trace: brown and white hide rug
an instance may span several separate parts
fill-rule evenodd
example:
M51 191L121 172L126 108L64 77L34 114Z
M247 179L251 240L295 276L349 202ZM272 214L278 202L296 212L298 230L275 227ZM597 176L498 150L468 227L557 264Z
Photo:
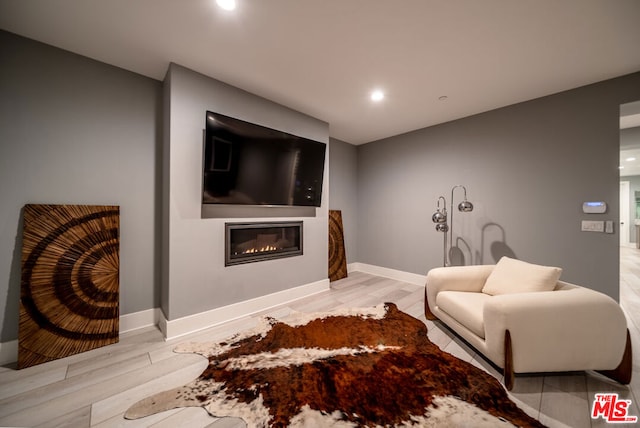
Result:
M398 310L394 304L388 303L371 308L344 310L320 314L297 313L282 321L265 317L262 326L219 343L190 343L179 345L174 352L200 354L209 359L209 365L195 381L182 387L159 393L138 402L128 409L124 418L134 419L175 408L192 406L205 408L214 417L242 417L249 427L379 427L492 427L511 426L542 427L540 423L526 414L513 403L500 383L486 372L443 351L429 341L425 323Z

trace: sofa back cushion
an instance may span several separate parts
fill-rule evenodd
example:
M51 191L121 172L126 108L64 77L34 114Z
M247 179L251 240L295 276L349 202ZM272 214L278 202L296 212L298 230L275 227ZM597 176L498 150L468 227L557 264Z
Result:
M562 272L562 268L537 265L506 257L502 257L498 262L486 281L484 286L481 292L491 295L497 295L515 293L546 291L553 291Z

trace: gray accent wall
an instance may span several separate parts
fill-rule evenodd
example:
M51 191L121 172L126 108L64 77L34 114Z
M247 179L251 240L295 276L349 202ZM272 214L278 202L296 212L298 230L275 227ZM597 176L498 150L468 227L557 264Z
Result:
M563 267L562 279L601 291L617 299L619 295L619 234L597 233L581 231L581 220L612 220L617 224L619 216L619 108L621 104L640 99L640 72L367 144L358 147L358 257L360 262L421 274L443 263L442 234L435 231L431 218L440 194L446 197L448 211L452 186L466 185L469 200L476 205L472 213L454 213L454 241L462 250L466 264L494 263L503 255L510 255L529 262ZM606 214L584 215L581 208L583 201L606 201L610 207ZM462 192L456 189L455 204L462 200ZM446 102L465 102L451 99Z
M329 189L329 208L332 210L340 210L342 215L347 263L358 262L357 230L358 224L358 210L357 203L358 189L357 174L358 168L357 155L357 146L332 138L331 140L330 163L331 179Z
M160 168L159 161L162 90L161 82L151 79L6 32L0 32L0 165L0 343L17 339L20 286L22 234L22 208L27 203L119 205L121 210L120 251L120 313L127 314L159 307L159 234Z
M165 101L168 106L168 132L164 137L166 158L164 171L163 212L166 218L163 224L163 244L166 248L163 258L165 273L162 283L162 310L169 321L247 300L324 280L328 278L328 189L329 171L326 165L321 207L317 209L314 217L282 217L281 220L300 220L304 222L304 255L288 258L227 267L224 266L224 225L226 221L243 222L277 221L278 217L261 218L259 214L245 218L203 218L201 210L202 149L206 110L210 110L243 120L329 144L329 124L175 64L171 64L165 79Z

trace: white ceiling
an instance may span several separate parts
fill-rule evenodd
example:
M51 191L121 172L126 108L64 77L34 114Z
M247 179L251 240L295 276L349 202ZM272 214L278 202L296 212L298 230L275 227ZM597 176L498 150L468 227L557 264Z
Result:
M331 136L353 144L361 144L633 72L640 71L640 0L237 0L238 8L232 13L219 9L213 0L0 0L0 28L144 75L162 80L171 61L328 122ZM367 96L375 87L384 90L387 96L381 103L372 103Z

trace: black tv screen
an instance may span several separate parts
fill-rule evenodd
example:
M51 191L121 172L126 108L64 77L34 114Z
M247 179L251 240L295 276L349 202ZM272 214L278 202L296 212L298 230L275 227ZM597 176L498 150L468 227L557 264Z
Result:
M326 144L247 122L207 110L203 159L203 204L302 206L312 206L319 207L321 203Z

